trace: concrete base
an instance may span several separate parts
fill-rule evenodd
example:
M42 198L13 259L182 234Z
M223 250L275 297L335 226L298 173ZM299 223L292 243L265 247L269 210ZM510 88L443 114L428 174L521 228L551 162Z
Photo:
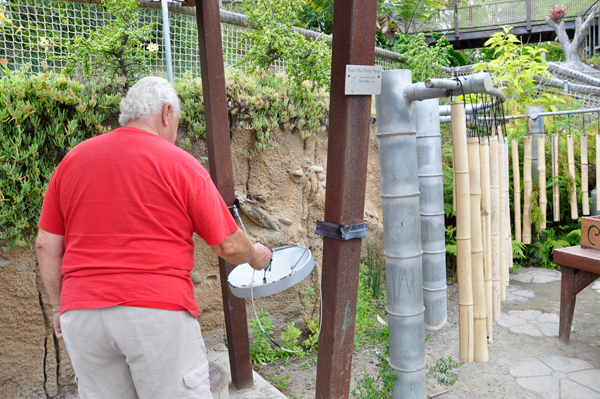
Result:
M254 383L252 387L241 390L237 390L231 383L229 360L228 351L224 345L220 345L219 347L213 348L207 348L207 353L209 361L211 364L211 372L212 370L212 363L222 367L226 372L228 380L228 396L217 396L213 393L214 399L220 399L224 398L235 399L286 399L288 398L257 373L253 371ZM212 379L211 381L211 392L212 390Z

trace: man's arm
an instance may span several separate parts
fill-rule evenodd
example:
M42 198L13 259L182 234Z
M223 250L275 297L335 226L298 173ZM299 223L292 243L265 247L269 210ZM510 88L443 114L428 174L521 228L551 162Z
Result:
M56 336L62 339L62 334L60 326L59 311L56 307L60 305L60 295L62 284L63 276L61 272L62 261L64 253L64 236L50 233L40 229L35 244L41 276L53 306L53 322Z
M269 264L272 254L270 250L261 244L251 244L247 236L240 230L238 230L226 237L224 241L219 244L210 247L217 255L232 264L237 265L247 263L256 270L262 270Z

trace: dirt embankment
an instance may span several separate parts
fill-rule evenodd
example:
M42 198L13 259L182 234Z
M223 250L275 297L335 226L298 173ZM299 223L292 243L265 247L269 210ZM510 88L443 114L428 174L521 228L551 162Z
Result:
M317 219L323 218L327 180L327 132L321 133L317 137L303 141L298 134L286 131L274 131L274 147L253 157L248 156L254 147L254 134L242 129L232 131L231 147L235 189L239 198L246 200L246 209L261 225L244 215L243 220L251 240L275 247L297 243L307 246L313 238ZM33 246L0 253L0 399L31 398L54 398L75 390L74 375L64 344L53 336L50 303L42 284ZM196 237L195 266L192 275L195 286L195 295L200 308L199 318L208 347L226 341L217 257L210 250L200 238ZM365 218L370 223L368 240L383 246L383 233L376 129L372 126L369 144L369 160L365 209ZM301 312L301 292L306 284L316 285L318 273L315 269L310 277L297 286L282 293L256 301L257 307L267 308L277 325L295 317ZM205 142L199 141L191 151L207 167ZM248 315L252 317L252 310L248 306Z

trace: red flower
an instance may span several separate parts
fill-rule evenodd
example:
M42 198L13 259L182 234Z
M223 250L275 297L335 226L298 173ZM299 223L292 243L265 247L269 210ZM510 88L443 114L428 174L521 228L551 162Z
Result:
M560 22L565 15L566 12L565 7L560 8L552 9L551 10L551 19L556 22Z

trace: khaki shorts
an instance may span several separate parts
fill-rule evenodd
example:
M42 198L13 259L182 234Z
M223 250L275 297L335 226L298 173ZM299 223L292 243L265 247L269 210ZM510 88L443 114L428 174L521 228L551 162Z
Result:
M189 312L122 306L117 306L109 308L66 311L60 318L63 335L78 381L80 399L173 399L178 398L211 399L207 355L199 324Z

